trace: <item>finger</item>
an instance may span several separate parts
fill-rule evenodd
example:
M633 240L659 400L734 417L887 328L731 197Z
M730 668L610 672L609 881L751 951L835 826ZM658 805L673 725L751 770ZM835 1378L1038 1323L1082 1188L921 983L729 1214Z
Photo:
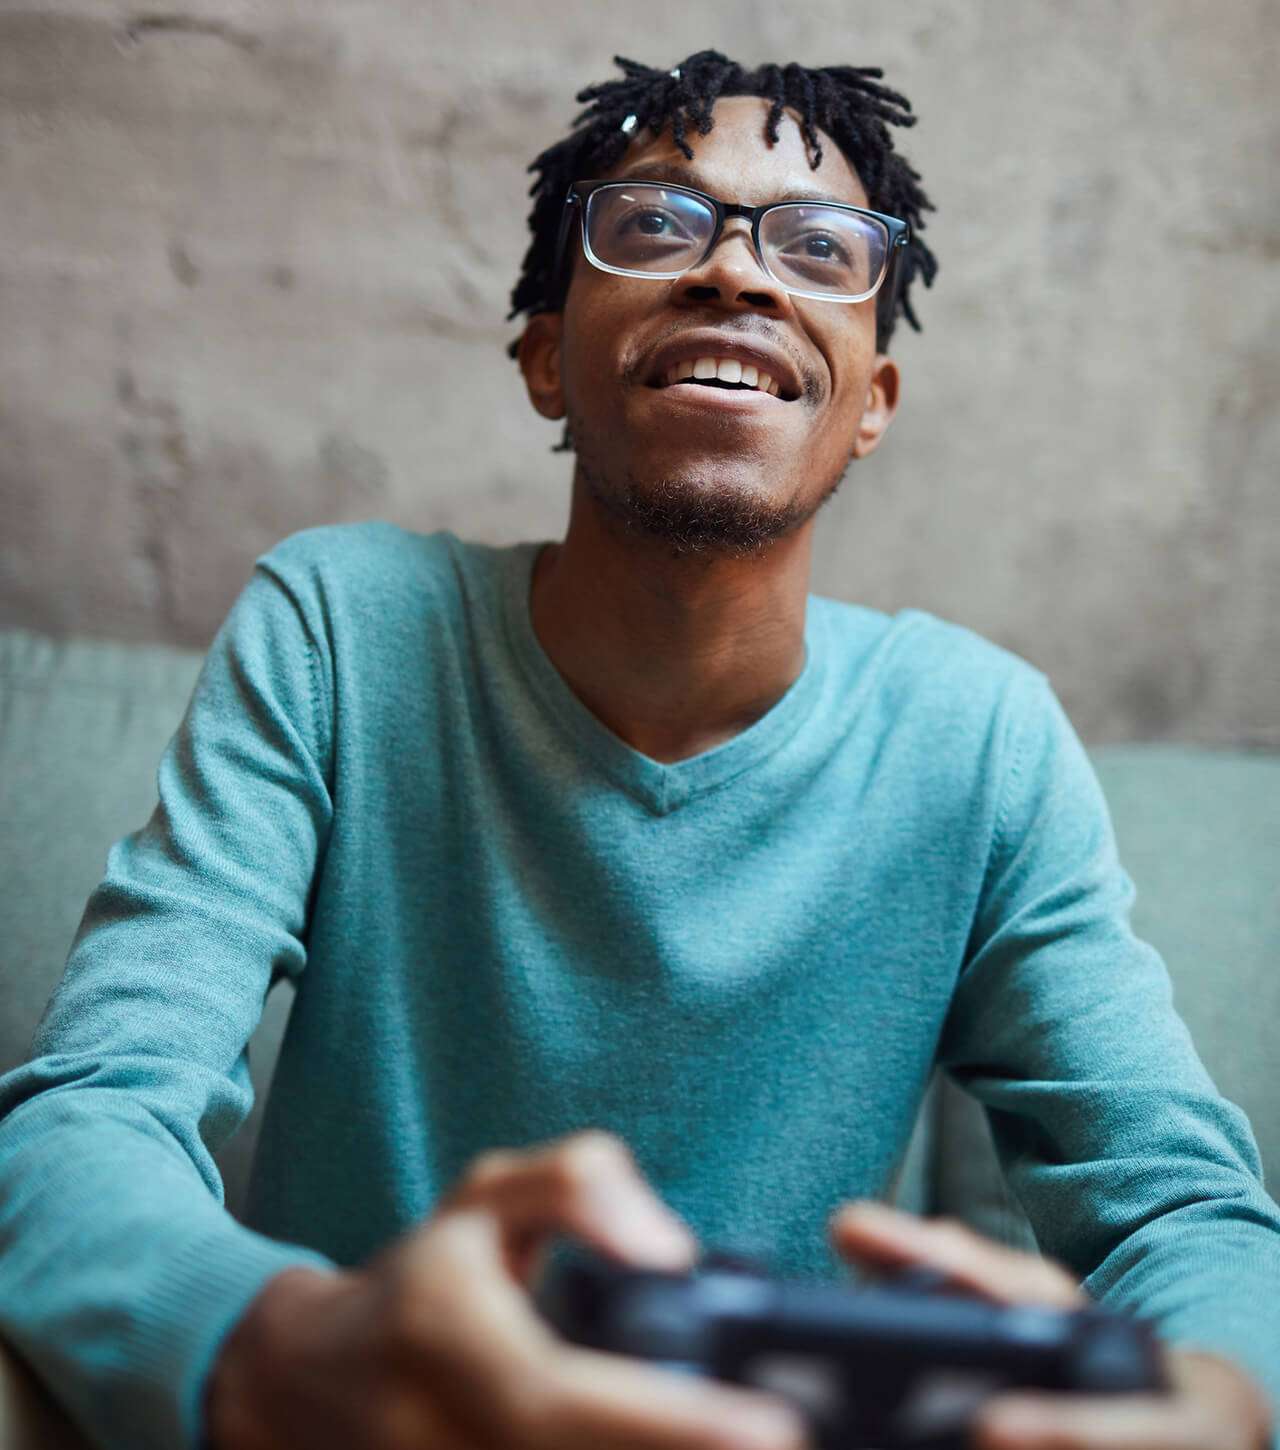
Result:
M1055 1396L1013 1395L995 1397L977 1414L970 1441L975 1450L1204 1450L1205 1446L1220 1442L1220 1435L1186 1400L1147 1396L1102 1397L1064 1394Z
M1045 1258L1000 1245L952 1219L925 1220L866 1199L843 1206L829 1221L833 1243L845 1258L870 1267L889 1269L926 1266L942 1272L953 1285L1005 1304L1042 1304L1052 1307L1079 1308L1089 1301L1067 1270Z
M677 1272L691 1268L697 1257L697 1242L688 1227L660 1198L643 1177L625 1144L614 1135L592 1129L529 1152L503 1151L482 1155L440 1206L441 1211L483 1203L495 1209L502 1227L505 1249L526 1276L540 1241L555 1232L570 1233L618 1259Z
M612 1450L803 1450L808 1444L804 1422L795 1410L776 1397L650 1367L618 1356L577 1349L559 1354L551 1378L554 1390L539 1427L548 1443L566 1450L597 1450L604 1444Z
M511 1426L520 1427L530 1444L553 1446L558 1450L596 1450L604 1443L619 1450L801 1450L806 1444L802 1422L789 1406L774 1397L669 1372L630 1359L573 1347L553 1335L531 1309L528 1298L501 1270L494 1216L479 1207L458 1210L436 1228L437 1240L444 1252L432 1266L434 1286L451 1308L446 1344L435 1341L434 1363L449 1363L445 1401L458 1422L485 1445L512 1441Z

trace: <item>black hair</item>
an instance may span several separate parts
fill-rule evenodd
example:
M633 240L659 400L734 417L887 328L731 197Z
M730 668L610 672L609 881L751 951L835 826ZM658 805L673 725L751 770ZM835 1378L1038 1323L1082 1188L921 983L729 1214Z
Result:
M555 253L563 202L570 183L609 171L643 127L657 137L670 121L673 142L690 161L694 155L685 138L690 122L701 136L711 132L713 103L721 96L750 95L771 100L765 134L775 144L784 107L791 106L802 116L802 134L812 153L810 167L816 169L823 155L818 128L833 138L861 180L871 208L908 221L912 238L899 253L895 273L877 296L877 350L886 352L899 311L916 331L921 330L911 302L910 285L918 274L929 287L937 271L937 260L918 235L924 226L923 212L935 209L921 188L919 175L894 148L888 125L911 126L917 122L907 98L877 82L884 72L878 67L831 66L811 69L795 64L765 64L751 71L713 50L703 50L664 71L618 56L613 58L626 77L589 86L577 93L576 100L592 103L574 119L572 133L537 156L526 170L541 172L528 193L535 198L528 225L533 237L512 295L508 319L559 308L561 301L553 296ZM510 357L517 356L518 338L507 347ZM567 428L561 449L569 447Z

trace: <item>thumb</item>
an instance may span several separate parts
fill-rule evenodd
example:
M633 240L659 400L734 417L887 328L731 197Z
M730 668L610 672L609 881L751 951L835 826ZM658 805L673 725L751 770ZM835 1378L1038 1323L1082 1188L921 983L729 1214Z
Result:
M892 1270L927 1268L942 1274L950 1287L973 1293L1003 1304L1034 1304L1067 1309L1082 1307L1089 1300L1066 1269L1051 1260L995 1243L953 1219L925 1220L866 1199L842 1206L829 1221L833 1245L845 1259L871 1269Z
M697 1258L697 1243L689 1227L665 1204L642 1175L626 1143L612 1134L594 1129L582 1131L534 1149L492 1151L475 1160L463 1178L438 1206L441 1213L482 1207L494 1215L514 1275L527 1285L548 1238L567 1232L613 1258L654 1268L688 1270Z

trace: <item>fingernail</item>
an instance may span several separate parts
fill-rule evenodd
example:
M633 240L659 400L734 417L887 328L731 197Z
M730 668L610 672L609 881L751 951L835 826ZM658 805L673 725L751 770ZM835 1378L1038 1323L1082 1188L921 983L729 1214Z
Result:
M742 1450L799 1450L807 1444L805 1427L798 1415L785 1409L765 1406L735 1418L731 1429L736 1445Z
M1010 1406L981 1416L980 1425L985 1439L1000 1444L1026 1441L1039 1435L1044 1430L1044 1418L1038 1411L1028 1408Z
M846 1205L838 1212L834 1221L838 1224L848 1222L868 1222L887 1225L900 1223L905 1215L875 1201L865 1200Z
M696 1241L684 1231L668 1226L653 1229L649 1232L647 1241L653 1253L660 1259L662 1266L681 1271L691 1268L696 1260L698 1251Z
M691 1233L681 1225L661 1215L642 1211L628 1215L624 1222L626 1237L633 1251L655 1267L683 1271L692 1267L697 1257L697 1243Z
M591 1216L628 1260L656 1268L682 1271L691 1268L697 1258L697 1244L692 1234L677 1216L628 1188L621 1190L614 1184L597 1186L591 1197Z

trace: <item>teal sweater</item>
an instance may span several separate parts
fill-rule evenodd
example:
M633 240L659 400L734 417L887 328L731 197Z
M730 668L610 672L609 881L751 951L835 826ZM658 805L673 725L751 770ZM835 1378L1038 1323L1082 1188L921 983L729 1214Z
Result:
M199 1446L201 1393L222 1338L271 1275L295 1263L353 1265L423 1218L476 1153L602 1125L629 1142L644 1173L706 1244L750 1244L790 1275L840 1276L824 1225L842 1199L886 1193L936 1062L987 1105L1004 1167L1045 1252L1067 1263L1095 1297L1135 1306L1170 1339L1231 1355L1280 1398L1280 1211L1261 1186L1259 1156L1245 1116L1215 1092L1173 1007L1164 963L1127 922L1134 889L1118 862L1105 804L1083 749L1042 673L973 633L912 609L893 616L811 595L803 673L762 719L696 758L663 765L626 746L578 701L539 646L528 613L534 543L497 549L372 523L304 531L264 556L212 645L188 710L158 769L159 805L149 822L113 847L26 1065L0 1079L0 1329L105 1450ZM245 1048L272 982L283 974L298 988L263 1126L244 1225L227 1214L213 1155L252 1106Z

